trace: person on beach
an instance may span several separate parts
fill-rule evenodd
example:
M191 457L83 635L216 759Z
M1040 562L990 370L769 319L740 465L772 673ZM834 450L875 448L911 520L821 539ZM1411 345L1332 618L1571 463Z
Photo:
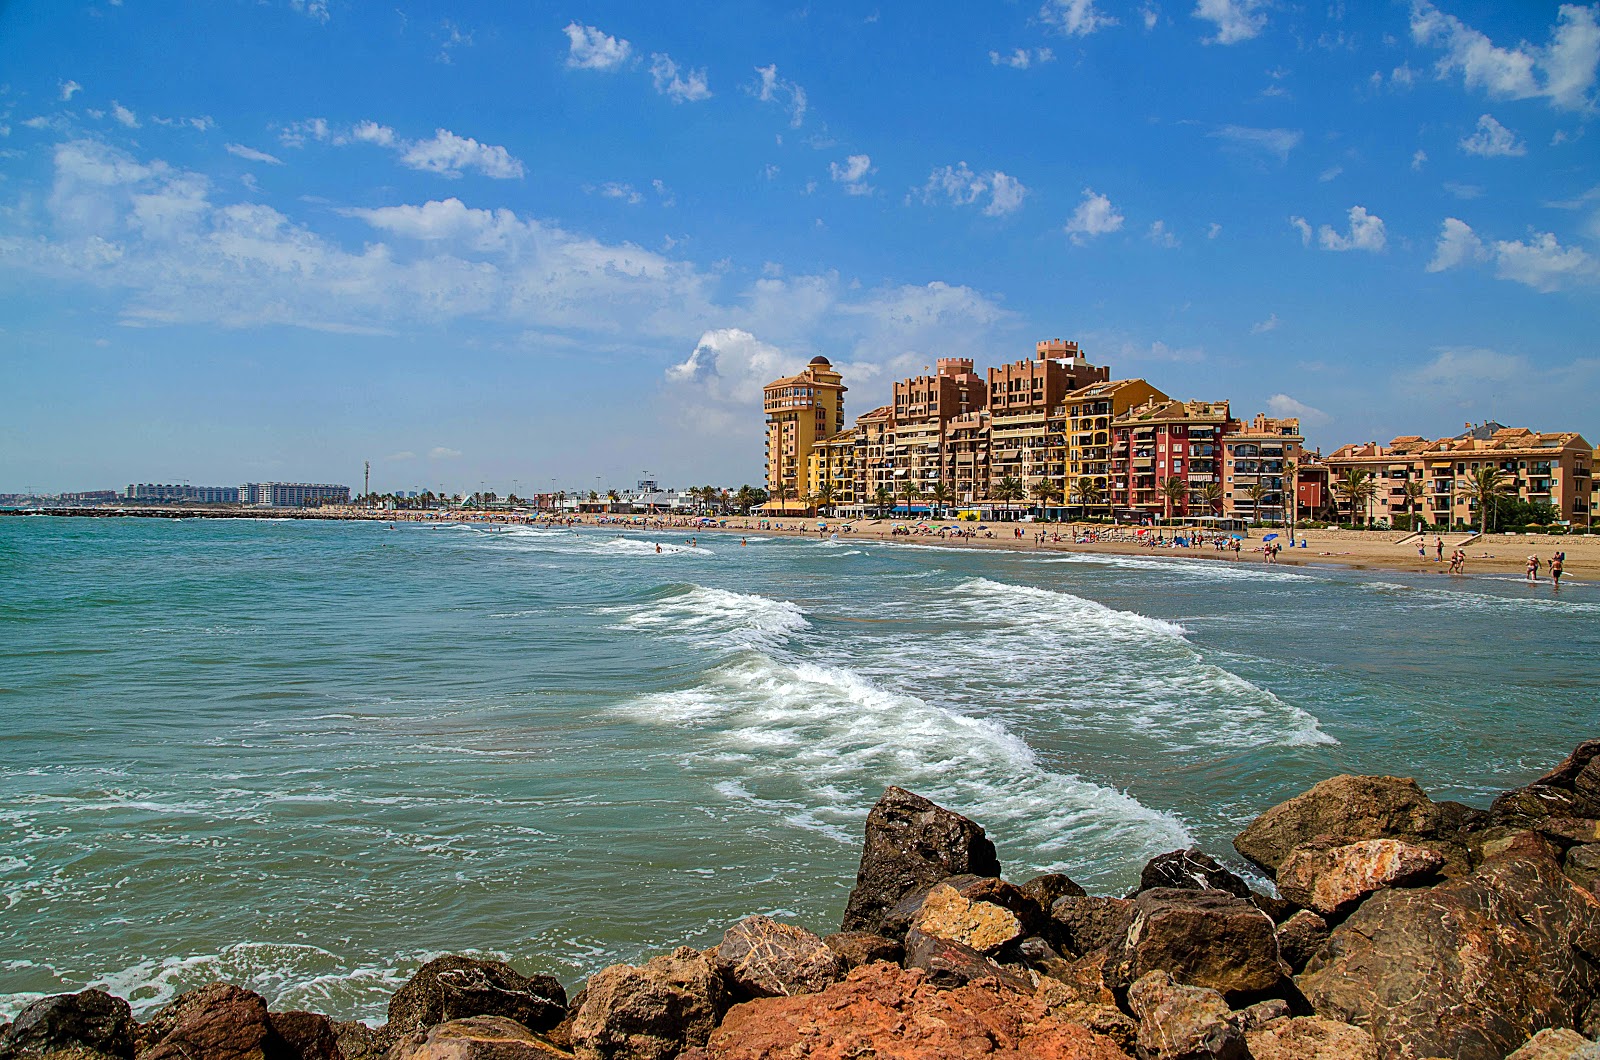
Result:
M1418 548L1419 558L1426 559L1426 545L1425 538L1419 537L1418 544Z
M1535 555L1529 555L1526 566L1526 579L1530 584L1537 583L1540 564L1539 558Z
M1435 542L1436 562L1442 561L1443 555L1443 546L1442 537L1436 535Z
M1561 578L1564 571L1564 552L1557 552L1550 561L1549 567L1549 571L1553 586L1555 589L1559 590Z

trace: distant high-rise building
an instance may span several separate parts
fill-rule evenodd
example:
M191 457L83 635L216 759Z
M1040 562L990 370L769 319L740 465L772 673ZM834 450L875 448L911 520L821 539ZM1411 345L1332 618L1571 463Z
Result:
M805 500L812 452L817 443L844 431L844 394L847 389L827 358L818 355L799 374L775 380L764 387L764 408L767 418L766 445L766 468L767 488L770 498L765 507L768 512L805 511L809 507Z
M277 507L303 507L319 505L325 503L346 504L350 502L350 488L344 485L271 482L241 484L237 490L239 502L244 504Z
M230 504L239 502L239 488L232 486L193 486L186 484L160 484L129 484L125 493L126 499L164 503L203 503Z

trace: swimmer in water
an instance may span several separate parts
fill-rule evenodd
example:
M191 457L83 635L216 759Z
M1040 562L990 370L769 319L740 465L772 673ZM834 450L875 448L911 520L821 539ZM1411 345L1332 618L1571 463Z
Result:
M741 541L741 547L747 547L747 542L742 536Z
M658 542L655 546L655 551L658 555L662 553L662 547Z

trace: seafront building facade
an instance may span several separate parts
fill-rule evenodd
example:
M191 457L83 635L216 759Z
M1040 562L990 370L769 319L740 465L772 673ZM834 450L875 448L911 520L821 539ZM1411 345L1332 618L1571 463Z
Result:
M276 507L307 507L325 504L350 504L350 487L334 484L288 483L282 482L242 483L238 488L238 500L240 504Z
M799 374L774 381L764 388L764 409L767 417L766 442L766 489L770 496L766 510L777 512L805 512L811 507L805 498L814 495L824 474L812 465L813 456L822 456L817 445L844 431L844 395L846 388L826 357L817 356Z

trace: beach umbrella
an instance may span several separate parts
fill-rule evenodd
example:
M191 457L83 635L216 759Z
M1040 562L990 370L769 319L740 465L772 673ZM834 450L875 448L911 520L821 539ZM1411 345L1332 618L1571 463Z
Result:
M1279 536L1276 532L1265 535L1263 539L1264 542L1269 542L1278 538Z
M1237 540L1243 540L1244 535L1239 533L1234 533L1230 535L1232 539Z

